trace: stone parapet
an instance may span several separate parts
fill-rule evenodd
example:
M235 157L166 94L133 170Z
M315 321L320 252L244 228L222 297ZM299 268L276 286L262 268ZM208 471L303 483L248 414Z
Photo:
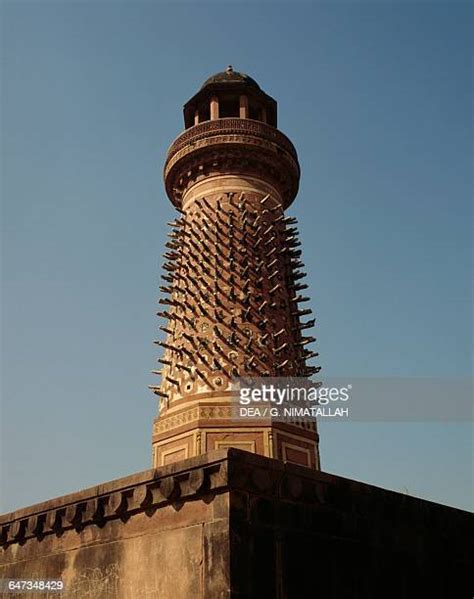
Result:
M140 513L172 503L182 503L193 499L204 492L211 493L227 488L226 451L220 450L155 469L151 469L126 477L85 489L81 491L56 498L0 516L1 545L5 548L14 543L22 543L35 537L40 540L49 535L59 534L69 530L80 532L89 526L105 527L111 520L118 519L126 520Z
M176 207L181 208L183 196L190 187L207 177L233 173L261 178L278 189L283 201L284 208L288 207L297 194L299 184L300 170L296 151L291 141L280 131L274 127L255 120L235 118L222 118L211 121L203 122L184 131L172 144L168 151L164 169L165 186L168 196Z
M409 599L420 596L439 599L471 597L471 564L472 515L466 512L311 469L232 448L213 452L127 477L13 512L1 517L0 579L50 578L64 581L63 599L262 599L311 599L316 596L326 599L374 599L378 597ZM24 597L48 599L57 595L29 594ZM41 532L37 523L45 522Z

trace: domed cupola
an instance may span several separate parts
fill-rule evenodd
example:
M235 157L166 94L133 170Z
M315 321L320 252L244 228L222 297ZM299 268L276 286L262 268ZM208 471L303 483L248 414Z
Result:
M255 80L244 73L234 71L230 64L226 70L209 77L204 83L198 93L193 96L184 106L184 117L186 129L206 121L227 118L238 118L256 120L277 127L277 104L275 100L264 92Z

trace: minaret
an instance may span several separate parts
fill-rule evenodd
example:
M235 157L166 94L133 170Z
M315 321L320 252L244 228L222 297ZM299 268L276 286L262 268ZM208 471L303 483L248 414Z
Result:
M153 465L159 466L219 448L234 447L319 469L318 435L315 422L289 423L266 421L236 421L232 416L230 385L233 377L308 377L320 369L307 366L307 360L317 355L307 347L315 339L305 333L315 323L303 303L307 300L295 218L284 215L298 192L300 172L296 150L290 140L277 129L277 104L253 79L229 66L226 71L210 77L184 107L185 131L170 145L164 169L165 191L180 215L172 222L165 257L160 316L166 317L165 340L155 342L164 348L160 370L153 371L161 377L161 385L152 387L160 402L160 411L153 426Z

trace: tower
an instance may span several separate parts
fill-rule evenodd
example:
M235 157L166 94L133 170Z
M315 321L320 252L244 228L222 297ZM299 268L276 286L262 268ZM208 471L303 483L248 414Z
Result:
M277 129L277 102L259 88L255 80L229 66L226 71L210 77L184 107L185 130L169 147L164 169L165 191L180 215L172 223L166 247L162 291L165 296L158 301L165 307L157 314L167 320L163 330L167 338L155 342L164 348L160 370L153 371L161 377L161 384L151 387L159 399L160 409L153 426L153 465L160 466L217 448L234 447L319 469L318 435L315 422L235 421L232 417L230 381L235 377L308 377L320 369L307 366L307 360L318 355L307 347L316 339L304 333L315 324L304 304L309 298L301 293L306 289L295 219L284 212L294 200L298 190L300 171L296 150L290 140Z
M367 599L381 595L403 599L428 596L433 599L472 596L472 514L330 474L319 470L318 441L315 423L234 420L229 383L237 375L294 377L310 375L307 330L313 322L304 318L300 258L294 220L283 213L297 194L299 171L296 153L290 141L276 129L276 104L249 78L230 69L207 80L201 91L185 106L186 131L172 144L165 167L166 191L181 214L172 225L165 266L164 331L161 384L153 388L160 401L160 416L154 422L153 455L157 467L0 515L0 583L3 598L16 592L37 599L59 592L64 599L126 599L142 597L169 599L261 598L284 599L310 597ZM315 564L324 575L314 579ZM263 454L255 455L232 446Z

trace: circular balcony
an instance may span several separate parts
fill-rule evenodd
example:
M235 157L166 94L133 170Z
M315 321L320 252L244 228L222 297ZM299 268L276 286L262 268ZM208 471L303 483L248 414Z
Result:
M213 166L216 162L216 157L226 161L227 168L239 169L242 162L259 163L266 176L285 180L285 204L289 205L296 194L299 181L299 167L297 153L291 141L277 129L260 121L230 117L202 122L184 131L170 146L164 166L164 176L167 193L173 203L179 207L183 189L186 185L182 178L193 178L192 171L198 164L202 171L207 156Z

